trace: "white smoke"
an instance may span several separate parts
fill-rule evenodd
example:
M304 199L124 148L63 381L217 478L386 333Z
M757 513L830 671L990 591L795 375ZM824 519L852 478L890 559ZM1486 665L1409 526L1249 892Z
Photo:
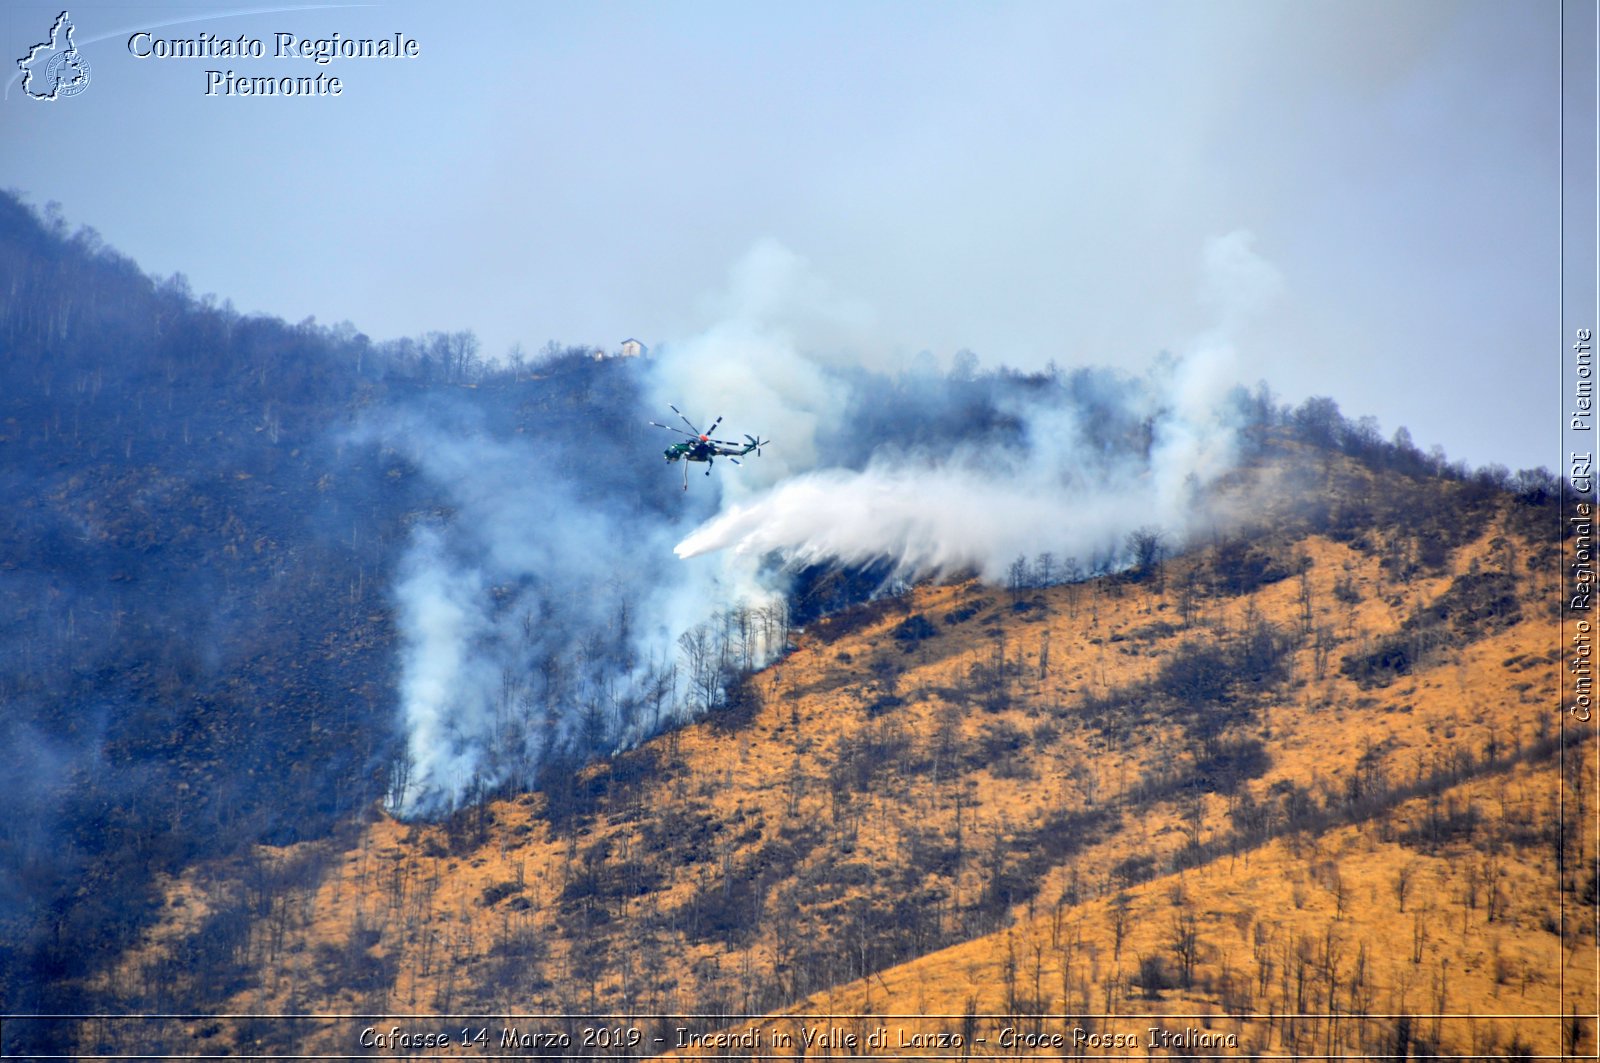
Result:
M469 402L385 410L362 430L364 439L400 452L441 502L414 525L393 593L401 636L400 699L409 755L390 802L403 817L444 813L495 787L530 785L554 757L579 757L618 749L712 703L717 672L691 669L693 634L735 608L766 610L784 597L786 572L812 564L883 565L905 578L973 571L998 582L1015 559L1050 552L1094 572L1127 563L1129 532L1156 527L1175 546L1205 514L1206 489L1238 461L1228 328L1282 283L1250 249L1247 234L1230 234L1208 248L1205 296L1219 312L1218 329L1135 377L1088 369L1019 383L1016 375L952 382L928 370L926 357L909 373L898 354L874 336L871 313L829 289L797 256L772 243L759 244L734 271L714 324L696 337L663 345L648 363L613 367L639 384L641 408L576 411L563 428L490 426ZM718 462L709 478L693 465L687 493L657 455L679 436L644 426L649 419L667 421L670 402L703 429L721 415L718 439L770 438L763 455ZM782 647L730 621L719 626L726 660L737 626L740 664L756 664ZM968 424L974 402L992 424Z
M623 746L670 720L680 707L670 695L649 701L651 683L671 683L670 660L678 634L715 612L721 595L702 570L666 562L678 526L642 519L636 500L620 499L595 466L584 463L608 442L598 435L561 434L531 439L497 434L461 403L387 411L363 428L362 437L400 452L444 505L418 516L393 589L401 641L399 692L408 756L390 802L400 816L433 815L457 807L481 790L530 784L552 754Z
M800 257L773 241L759 242L732 270L727 291L714 301L718 321L696 337L667 346L654 360L652 378L653 398L660 410L674 404L701 426L725 415L718 437L735 442L747 434L775 441L760 457L746 460L740 474L725 478L720 488L727 498L739 497L827 462L830 440L818 436L850 401L850 388L838 371L861 366L884 368L894 363L873 335L873 317L865 306L833 291Z
M490 626L480 610L484 594L483 574L473 569L461 569L446 554L439 529L425 528L417 532L404 562L396 593L403 644L400 692L410 762L415 775L409 790L424 805L437 790L458 798L477 772L481 738L489 731L491 663L473 651Z
M1203 277L1200 295L1201 301L1216 314L1218 331L1222 334L1230 334L1261 313L1284 294L1285 282L1278 269L1253 249L1254 234L1242 228L1208 241L1203 253Z

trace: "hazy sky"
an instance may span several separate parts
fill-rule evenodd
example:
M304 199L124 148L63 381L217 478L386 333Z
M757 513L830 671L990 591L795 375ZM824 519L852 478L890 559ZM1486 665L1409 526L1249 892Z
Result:
M293 320L349 321L376 339L470 327L493 357L521 344L681 341L716 324L731 273L753 248L777 243L803 260L829 301L852 308L849 342L874 359L971 348L986 365L1128 365L1223 336L1236 349L1241 383L1265 379L1286 402L1318 393L1468 461L1558 467L1561 345L1557 316L1559 9L1553 2L1122 3L376 3L345 6L104 3L70 5L90 85L72 98L32 101L12 75L0 111L0 183L89 226L152 273L185 272L195 290ZM275 35L414 38L421 56L407 59L274 59ZM206 96L208 69L249 77L336 75L341 96L277 98ZM266 58L136 58L128 38L144 29L154 38L259 38ZM11 0L0 12L7 67L47 36L61 5Z

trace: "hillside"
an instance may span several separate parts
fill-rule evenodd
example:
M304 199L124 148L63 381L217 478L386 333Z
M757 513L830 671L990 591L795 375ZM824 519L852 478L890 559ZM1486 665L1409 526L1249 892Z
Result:
M406 1015L620 1012L628 1022L565 1054L637 1054L673 1047L671 1013L713 1038L737 1016L811 1010L1006 1011L1229 1012L1266 1008L1233 1031L1243 1045L1558 1048L1549 1023L1424 1024L1434 998L1504 1015L1509 986L1528 1016L1584 1011L1595 896L1592 745L1556 711L1561 487L1543 470L1466 469L1319 398L1281 409L1268 391L1218 388L1200 405L1170 358L1137 375L1086 367L1043 371L868 367L828 353L768 350L762 373L811 386L727 411L778 437L763 463L681 485L648 422L707 379L699 357L595 358L592 345L489 364L468 331L375 342L352 327L245 314L174 277L150 278L92 234L0 194L0 482L11 519L0 531L0 733L8 809L0 834L0 1050L21 1055L269 1053L429 1047L360 1044L361 1020ZM1292 1006L1412 1015L1411 1025L1283 1023ZM17 1014L235 1017L51 1020ZM1227 935L1249 915L1249 957ZM1063 970L1066 925L1082 948Z
M1485 482L1401 476L1283 439L1227 486L1257 517L1171 559L1155 548L1134 569L1065 583L1027 562L1009 589L967 581L922 585L810 624L786 658L742 682L713 714L527 793L470 807L433 826L372 814L333 837L197 864L165 881L165 907L144 940L98 974L94 989L152 1013L201 999L220 1014L482 1015L481 1027L583 1031L579 1022L519 1018L536 1014L695 1015L695 1030L745 1029L717 1015L952 1015L949 1021L853 1019L843 1029L963 1033L966 1053L1011 1052L982 1031L1138 1033L1154 1025L1234 1035L1242 1051L1550 1053L1591 1046L1594 1011L1594 742L1566 729L1556 703L1560 662L1553 500L1541 493L1510 494ZM349 1051L363 1020L213 1020L76 1031L86 1050ZM597 1055L671 1048L671 1021L638 1019L642 1046L598 1046Z
M804 1001L796 1015L860 1015L849 1028L888 1030L890 1044L959 1036L975 1055L1010 1054L1014 1045L1048 1054L1159 1047L1173 1053L1395 1056L1463 1053L1477 1058L1575 1055L1592 1043L1592 1005L1595 983L1592 908L1555 894L1549 818L1563 788L1559 766L1520 764L1398 805L1375 818L1310 836L1293 835L1080 904L1061 904L994 935L949 949ZM1596 767L1573 752L1568 779ZM795 1021L773 1020L759 1028L782 1031ZM951 1021L898 1018L947 1014Z

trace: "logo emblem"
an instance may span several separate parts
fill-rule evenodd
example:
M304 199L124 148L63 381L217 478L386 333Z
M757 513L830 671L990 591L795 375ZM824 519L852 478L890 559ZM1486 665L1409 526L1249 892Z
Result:
M31 47L25 56L16 61L23 75L21 86L25 94L34 99L49 102L79 94L87 88L90 81L90 66L73 43L74 26L67 11L63 10L51 27L49 40Z

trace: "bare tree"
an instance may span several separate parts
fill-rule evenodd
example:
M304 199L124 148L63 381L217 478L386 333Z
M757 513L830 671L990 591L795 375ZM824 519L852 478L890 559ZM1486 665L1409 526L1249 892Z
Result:
M1029 587L1031 582L1031 568L1026 557L1019 554L1008 568L1007 583L1008 589L1014 599L1020 598L1023 591Z
M1114 948L1113 953L1113 961L1119 961L1129 922L1131 899L1127 892L1121 892L1113 899L1110 909Z
M1406 901L1413 884L1416 872L1416 865L1414 861L1408 861L1395 871L1392 888L1398 904L1398 911L1404 914Z
M1052 552L1044 551L1039 554L1035 560L1034 569L1038 586L1046 588L1053 585L1056 566L1055 558Z
M1199 935L1198 916L1187 897L1179 910L1173 914L1171 925L1172 938L1171 947L1179 962L1179 972L1182 988L1192 988L1194 972L1201 946Z

